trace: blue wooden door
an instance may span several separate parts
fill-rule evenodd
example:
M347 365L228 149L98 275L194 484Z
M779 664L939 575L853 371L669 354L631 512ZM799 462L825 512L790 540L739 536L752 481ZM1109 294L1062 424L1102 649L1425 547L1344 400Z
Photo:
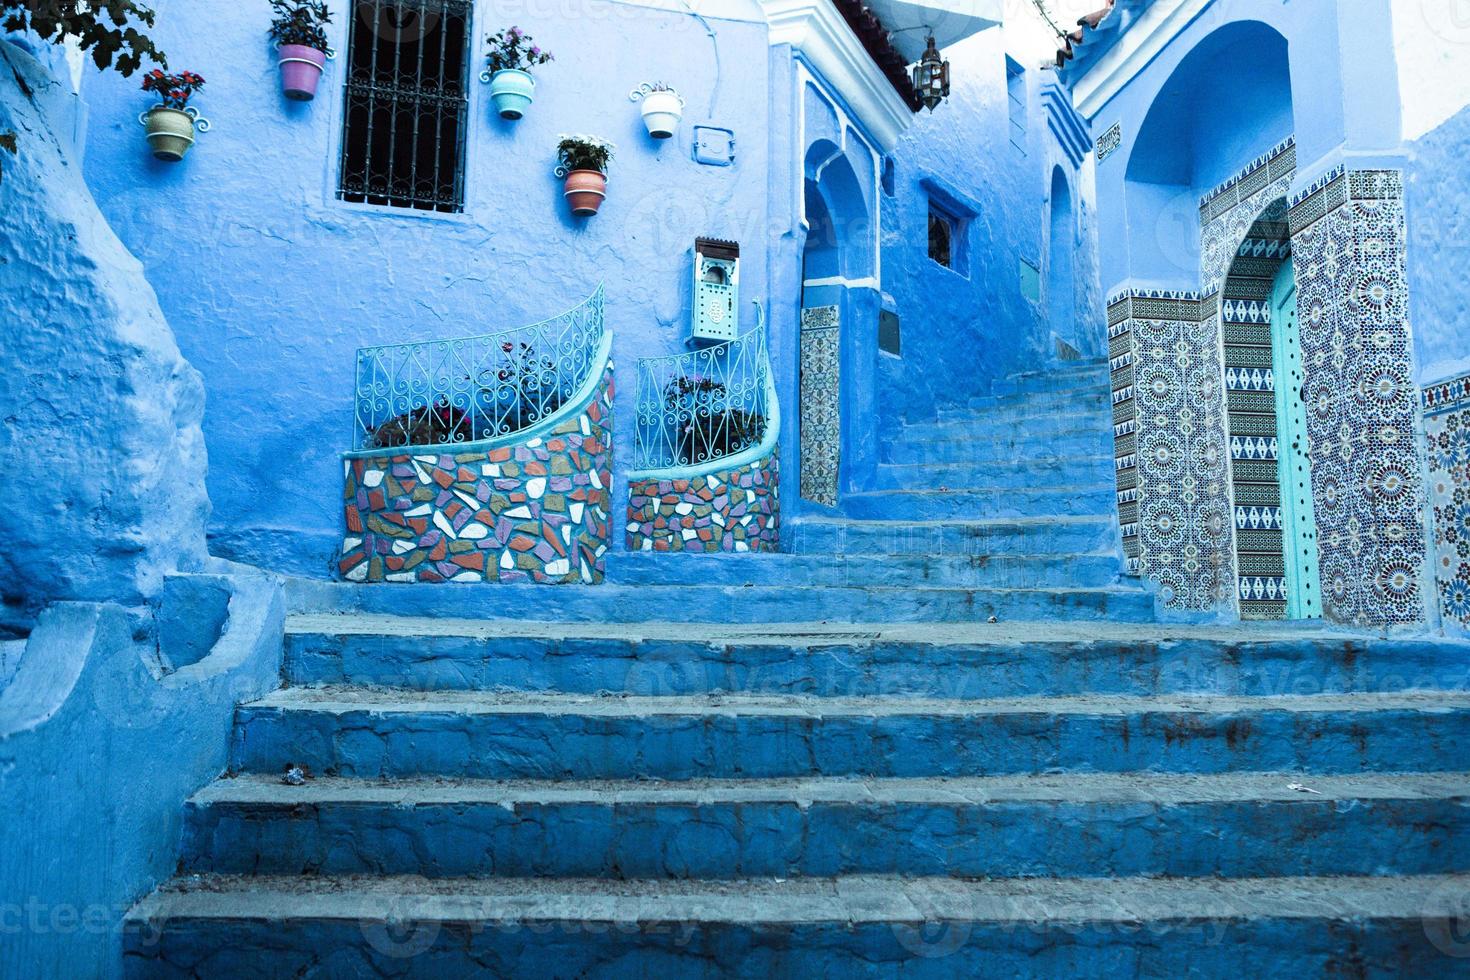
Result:
M1285 261L1274 281L1270 303L1271 311L1274 385L1276 394L1278 453L1285 576L1288 600L1287 615L1289 619L1315 619L1321 617L1319 557L1309 464L1303 365L1297 309L1297 292L1292 260Z

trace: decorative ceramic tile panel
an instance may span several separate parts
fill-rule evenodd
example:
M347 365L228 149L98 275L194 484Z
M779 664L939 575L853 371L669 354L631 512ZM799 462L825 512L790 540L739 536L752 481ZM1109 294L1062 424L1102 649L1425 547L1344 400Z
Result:
M1298 288L1314 498L1321 553L1324 614L1333 621L1366 626L1419 623L1425 615L1425 495L1418 446L1420 403L1413 385L1405 268L1406 239L1401 175L1395 171L1345 171L1338 167L1291 200L1290 218Z
M425 447L352 456L344 461L346 534L337 572L352 582L484 582L597 583L603 581L610 529L613 368L609 362L600 387L583 409L541 436L519 444L486 449L474 445Z
M1465 376L1424 388L1429 471L1429 488L1433 517L1434 565L1441 614L1446 623L1470 630L1470 376Z
M1109 303L1118 501L1129 568L1160 583L1162 600L1171 608L1200 611L1216 609L1232 600L1235 590L1231 547L1230 507L1226 482L1228 451L1225 440L1219 347L1215 330L1216 300L1193 293L1130 291Z
M779 550L779 446L769 455L745 466L696 477L638 481L630 484L626 541L629 551L740 552L774 552Z
M800 446L801 454L800 493L803 498L828 506L837 506L841 430L840 409L840 327L838 306L828 306L803 309L800 342Z
M1250 227L1223 282L1220 318L1224 362L1240 616L1244 620L1285 619L1288 601L1283 535L1277 417L1277 401L1270 299L1275 278L1291 254L1284 197L1278 197ZM1255 197L1239 207L1255 211Z

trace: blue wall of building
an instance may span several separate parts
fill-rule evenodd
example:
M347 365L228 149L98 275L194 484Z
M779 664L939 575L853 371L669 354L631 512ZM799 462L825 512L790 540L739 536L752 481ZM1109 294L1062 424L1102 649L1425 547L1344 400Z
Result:
M1043 193L1045 134L1037 109L1034 83L1027 85L1026 124L1019 147L1012 141L1003 32L991 29L944 52L952 64L952 97L932 113L922 112L892 155L892 193L881 196L884 305L898 313L901 323L902 357L880 356L880 406L886 425L903 416L915 421L934 416L938 408L987 393L992 382L1045 356L1047 330L1041 306L1021 294L1019 262L1040 268L1043 242L1038 202ZM944 268L928 257L928 215L931 196L962 221L964 242L957 244L959 268Z
M1420 383L1428 383L1470 372L1470 307L1461 284L1470 281L1470 189L1465 180L1466 159L1470 159L1470 109L1466 109L1412 144L1405 189L1409 243L1407 256L1415 350Z
M470 94L465 215L433 216L342 204L334 199L345 58L330 65L315 103L289 104L280 93L266 3L202 4L159 2L156 38L174 69L196 70L209 80L196 105L215 125L182 165L159 164L148 156L137 117L151 102L130 80L89 74L84 93L92 111L86 174L106 216L144 265L187 358L202 372L209 395L204 429L211 449L212 547L216 553L278 569L321 575L340 541L340 453L351 442L354 354L357 346L470 336L537 320L573 306L605 280L619 376L617 414L632 418L634 359L681 350L687 333L692 239L702 234L742 241L743 298L765 298L768 278L768 102L768 45L764 19L709 19L629 4L596 2L537 18L497 15L493 4L476 4L474 74L479 75L486 35L517 22L558 58L540 70L536 103L521 122L505 123L491 112L487 86L474 82ZM587 221L569 218L554 171L556 137L566 132L598 134L618 144L603 212ZM689 101L681 131L662 144L648 137L629 90L658 79L675 86ZM727 168L698 165L690 153L692 126L707 123L736 131L736 164ZM334 3L333 44L346 49L345 3ZM615 455L620 495L629 454ZM743 317L753 327L755 310L746 302Z

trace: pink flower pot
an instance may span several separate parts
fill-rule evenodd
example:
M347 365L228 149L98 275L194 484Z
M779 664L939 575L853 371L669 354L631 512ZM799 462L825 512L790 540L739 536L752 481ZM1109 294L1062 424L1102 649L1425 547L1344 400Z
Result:
M284 95L289 99L299 101L310 101L314 99L326 62L326 53L311 47L302 45L281 45L278 50Z
M579 216L589 216L597 213L606 195L606 176L599 171L580 169L570 171L565 178L564 195L571 207L573 214Z

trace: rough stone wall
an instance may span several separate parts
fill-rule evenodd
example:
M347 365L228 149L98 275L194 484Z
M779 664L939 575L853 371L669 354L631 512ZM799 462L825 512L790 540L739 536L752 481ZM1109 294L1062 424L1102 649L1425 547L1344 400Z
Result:
M20 152L6 158L0 201L0 451L9 500L0 514L0 589L9 626L25 629L41 606L56 599L108 600L136 606L159 595L166 572L199 567L205 556L204 526L210 510L205 490L206 456L201 429L205 395L199 375L183 358L141 266L111 231L56 132L47 106L73 98L28 55L0 41L0 130L17 132Z
M774 552L779 550L780 505L779 496L779 447L768 456L747 465L687 479L640 480L630 483L626 544L629 551L740 552Z
M603 580L611 525L613 367L608 363L600 386L584 408L539 437L502 447L433 447L351 457L344 461L344 511L346 530L337 572L349 582L482 582L597 583Z

